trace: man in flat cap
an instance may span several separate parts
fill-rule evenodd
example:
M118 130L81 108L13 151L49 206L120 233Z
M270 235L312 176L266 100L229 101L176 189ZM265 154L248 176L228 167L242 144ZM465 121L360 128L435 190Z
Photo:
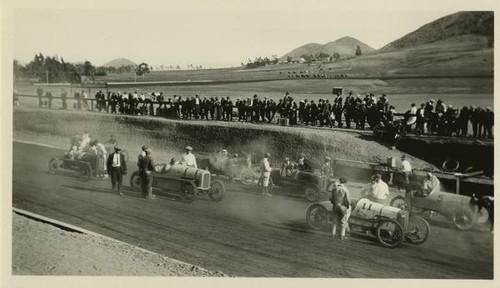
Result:
M185 148L186 152L182 157L179 164L186 166L191 167L197 168L196 158L195 157L192 153L193 148L190 146L188 146Z
M121 188L122 190L123 175L126 175L127 171L125 157L121 152L121 148L114 146L114 153L112 153L108 156L107 163L106 168L107 166L107 172L110 177L112 185L113 192L117 186L118 195L123 196Z
M154 170L154 162L152 156L152 151L150 148L146 148L144 152L145 152L145 156L142 157L138 160L139 174L141 181L141 186L142 196L147 199L154 199L157 197L152 194L152 187L153 177L152 173Z

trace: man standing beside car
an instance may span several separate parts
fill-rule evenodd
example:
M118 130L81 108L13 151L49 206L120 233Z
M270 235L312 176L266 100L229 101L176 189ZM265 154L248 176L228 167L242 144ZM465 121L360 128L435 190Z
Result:
M122 191L121 193L123 179L123 175L126 175L127 171L125 158L123 154L120 153L121 149L115 146L114 149L115 152L109 155L107 161L107 172L111 179L112 187L113 192L117 186L119 196L123 196Z
M269 185L270 179L271 167L269 161L270 153L266 152L264 157L261 161L260 165L260 169L262 174L262 195L271 196L272 196L269 192Z
M152 173L154 169L154 163L153 159L151 155L153 151L148 147L145 151L145 156L139 159L138 161L139 173L141 181L141 186L142 196L147 199L154 199L157 197L152 194L152 187L153 177Z
M348 220L350 216L351 212L351 204L349 191L346 187L347 179L344 177L340 177L338 181L335 181L335 186L332 192L330 200L333 205L332 210L333 215L333 220L332 237L335 238L337 233L337 226L340 226L340 233L339 238L342 240L348 239L345 235L346 231L348 228Z

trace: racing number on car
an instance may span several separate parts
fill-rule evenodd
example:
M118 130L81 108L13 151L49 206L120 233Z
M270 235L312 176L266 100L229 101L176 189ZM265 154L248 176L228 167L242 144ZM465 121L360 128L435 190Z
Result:
M367 208L366 209L366 204L368 203L364 203L361 209L367 210L370 211L372 206L372 203L369 204Z

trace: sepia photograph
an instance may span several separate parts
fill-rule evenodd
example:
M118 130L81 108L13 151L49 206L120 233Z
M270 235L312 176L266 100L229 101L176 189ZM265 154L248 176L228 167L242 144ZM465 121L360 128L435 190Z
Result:
M43 1L5 1L2 13L2 143L2 235L3 287L36 287L73 279L123 281L95 284L100 287L123 287L153 278L168 287L171 281L216 281L244 280L227 286L249 285L253 281L270 280L257 285L303 286L310 281L346 281L326 285L378 284L382 280L403 281L389 283L410 286L422 280L449 280L458 285L495 287L494 229L494 134L494 98L495 2L489 1L447 3L443 1L389 1L376 4L368 1L205 1Z

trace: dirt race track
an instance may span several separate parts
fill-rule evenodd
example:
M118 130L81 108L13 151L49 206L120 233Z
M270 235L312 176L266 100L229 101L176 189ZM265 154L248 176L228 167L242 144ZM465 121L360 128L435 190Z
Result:
M305 217L306 211L310 204L305 200L280 193L272 197L261 197L255 188L227 183L225 199L218 203L202 198L190 204L183 203L173 195L160 194L156 201L139 198L140 193L129 187L129 176L135 169L135 163L128 162L129 171L125 183L125 197L110 193L110 179L82 181L71 171L63 170L54 175L48 172L48 162L51 156L59 156L63 153L57 149L18 143L13 144L13 206L93 231L167 256L212 270L217 270L233 276L248 277L307 277L440 278L493 279L493 236L483 230L458 231L448 223L431 221L432 231L429 240L421 246L405 244L395 249L382 248L369 236L352 235L349 240L341 241L330 237L329 231L313 231L308 229Z

